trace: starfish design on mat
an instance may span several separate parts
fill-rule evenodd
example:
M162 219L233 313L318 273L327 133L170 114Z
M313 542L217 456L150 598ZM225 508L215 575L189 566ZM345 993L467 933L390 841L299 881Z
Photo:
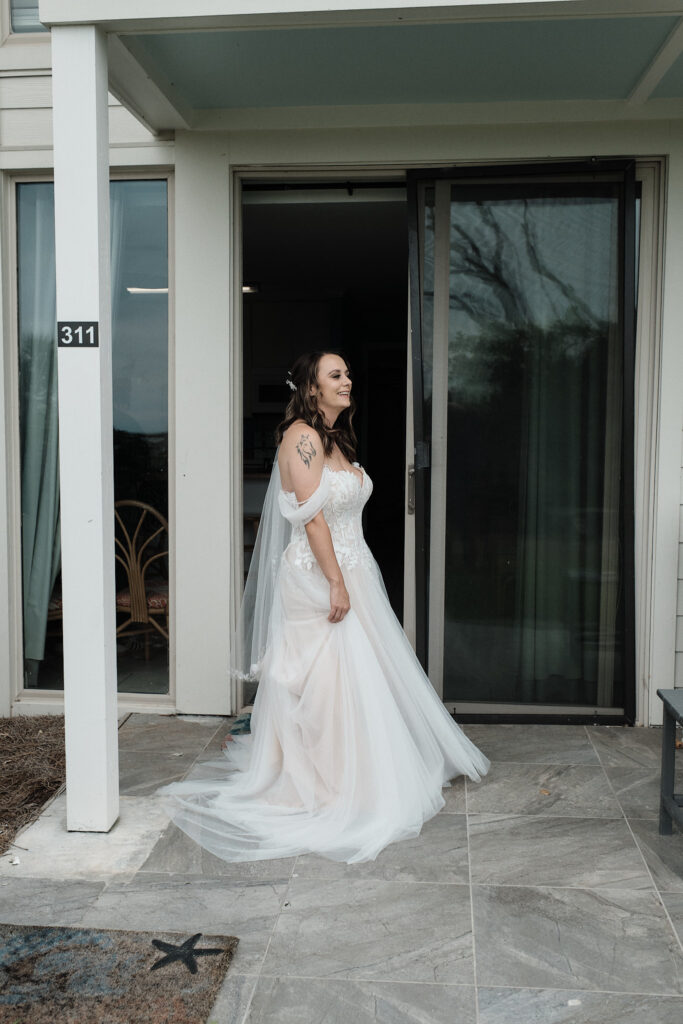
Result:
M156 970L177 961L183 962L191 974L196 974L198 969L195 957L220 954L225 951L219 948L195 948L195 944L202 938L202 933L197 933L178 946L156 939L151 940L153 945L166 955L152 965L151 970Z

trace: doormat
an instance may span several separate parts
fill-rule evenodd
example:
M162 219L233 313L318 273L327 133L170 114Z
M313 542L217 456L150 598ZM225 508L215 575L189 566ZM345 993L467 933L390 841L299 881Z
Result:
M116 1024L205 1024L238 943L237 937L166 932L161 933L54 927L0 925L0 1021L4 1024Z

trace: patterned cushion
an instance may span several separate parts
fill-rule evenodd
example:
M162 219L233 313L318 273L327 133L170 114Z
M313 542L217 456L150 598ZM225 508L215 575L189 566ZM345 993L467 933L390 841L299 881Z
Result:
M158 610L165 610L168 606L169 602L168 589L168 584L161 581L155 581L150 586L146 594L148 608ZM118 608L130 608L131 602L130 592L127 588L118 592L116 596L116 604Z

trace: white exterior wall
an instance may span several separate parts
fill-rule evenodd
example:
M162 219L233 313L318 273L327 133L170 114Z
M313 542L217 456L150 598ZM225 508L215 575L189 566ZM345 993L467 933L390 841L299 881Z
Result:
M257 119L262 129L177 134L176 143L157 140L123 108L110 99L110 158L112 167L166 169L177 159L175 183L175 317L171 408L176 460L170 471L177 558L174 605L178 710L222 714L228 710L227 669L229 626L235 611L231 536L239 513L239 489L235 484L232 456L238 451L240 418L231 393L240 362L239 337L232 305L232 268L235 257L230 178L234 169L286 170L366 170L455 163L567 158L589 154L667 157L665 273L659 356L653 398L657 418L652 433L658 448L650 474L653 556L645 567L652 597L640 610L640 625L648 642L641 646L637 684L637 721L644 723L660 721L656 687L683 686L683 445L683 133L679 121L590 122L591 108L586 106L586 122L569 124L509 124L504 105L500 105L500 124L429 124L430 108L413 109L414 123L391 127L351 125L348 107L336 128L325 127L322 111L260 111ZM9 461L0 484L0 536L17 545L16 399L12 362L14 300L8 290L14 235L7 219L10 173L43 171L52 173L50 38L33 37L0 44L0 172L4 171L2 237L4 307L4 449ZM18 563L9 565L7 588L1 574L9 555L0 547L0 714L9 704L8 670L17 684L20 659L16 646L16 617L8 610ZM48 703L24 702L24 709L44 710L61 702L55 694ZM248 121L248 112L233 111L228 119L232 126Z
M663 302L663 323L661 351L659 442L658 446L656 487L658 507L655 529L654 567L657 598L654 611L652 637L653 655L650 700L657 721L661 721L661 707L656 696L656 689L683 685L683 658L675 652L682 646L679 626L683 615L683 588L678 556L683 538L683 510L681 506L681 427L683 416L683 149L679 141L683 135L680 131L670 158L667 202Z
M680 491L678 564L677 577L677 613L676 626L675 687L683 687L683 438L682 436L681 453Z
M175 340L175 521L176 525L175 600L172 606L176 637L176 698L178 711L225 715L229 710L228 666L230 633L230 599L232 564L230 538L230 479L232 456L230 347L232 300L230 281L230 169L225 141L184 134L177 139L175 226L176 233Z

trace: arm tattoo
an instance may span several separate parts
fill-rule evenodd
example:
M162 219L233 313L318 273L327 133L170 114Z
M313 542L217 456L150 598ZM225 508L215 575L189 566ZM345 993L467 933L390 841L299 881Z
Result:
M307 468L310 468L312 459L316 454L316 450L308 434L302 434L296 445L297 452Z

